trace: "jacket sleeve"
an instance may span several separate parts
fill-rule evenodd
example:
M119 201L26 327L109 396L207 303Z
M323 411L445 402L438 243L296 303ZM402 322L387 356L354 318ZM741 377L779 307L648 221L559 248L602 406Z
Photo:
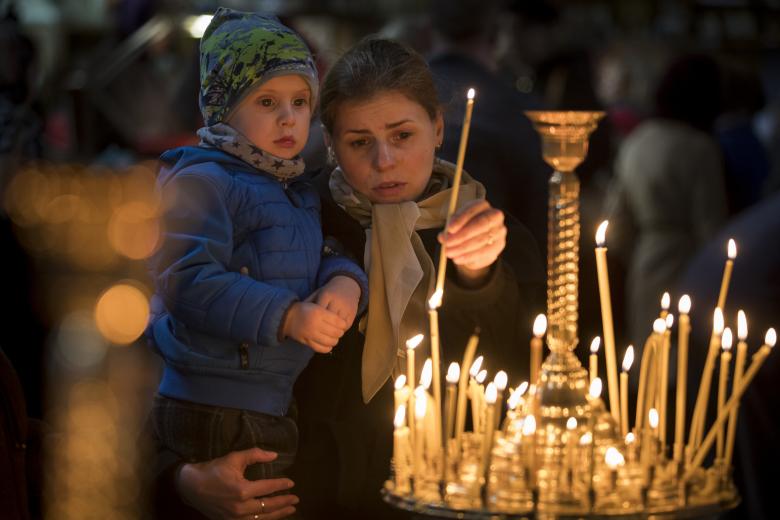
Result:
M345 276L351 278L360 286L361 294L358 309L358 315L362 314L366 309L368 302L368 279L366 274L353 259L343 254L343 247L334 239L330 238L326 238L324 242L320 265L317 278L317 288L322 287L331 279L336 276Z
M279 331L284 316L291 305L298 300L297 295L288 289L273 286L227 270L233 251L233 223L226 202L230 185L208 176L185 172L179 175L164 187L164 199L173 201L165 216L163 243L152 264L157 290L170 314L188 327L216 336L240 342L256 343L263 346L276 346L281 341Z

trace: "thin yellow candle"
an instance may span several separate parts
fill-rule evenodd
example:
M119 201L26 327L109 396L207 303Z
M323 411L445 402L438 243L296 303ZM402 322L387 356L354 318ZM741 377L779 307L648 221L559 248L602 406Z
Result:
M611 297L610 293L606 254L608 249L604 246L608 221L603 221L598 228L596 235L596 242L597 246L595 250L602 317L606 364L608 393L609 397L610 411L615 421L619 423L619 397L617 365L615 347L614 328L612 318Z
M471 367L479 340L478 332L475 332L470 338L465 349L460 376L458 384L457 405L455 427L455 452L457 457L460 458L460 448L462 440L462 435L465 427L467 388L469 380L469 372L466 367Z
M673 326L674 318L673 314L666 314L666 329L663 335L661 355L660 360L661 368L660 373L659 404L658 408L659 412L659 431L661 451L664 455L666 452L667 411L668 399L668 383L669 361L669 356L671 337L671 327Z
M653 326L654 332L649 336L644 345L642 358L640 364L640 371L635 423L635 427L638 431L642 432L647 410L651 407L650 403L654 402L655 382L658 351L658 341L665 328L665 321L659 318L654 321Z
M397 411L400 406L407 404L409 397L410 393L408 385L407 386L406 376L402 374L395 380L394 387L394 407Z
M720 289L718 299L717 307L724 310L731 276L733 269L734 260L737 255L737 249L735 241L729 238L727 250L727 260L725 265Z
M640 460L641 466L645 475L649 474L649 468L655 464L657 436L656 430L658 429L659 417L657 410L655 408L651 408L648 413L648 420L647 425L644 429L643 433Z
M437 310L441 304L442 292L437 290L431 297L428 302L428 311L430 324L431 344L431 356L433 368L432 376L433 392L433 416L435 427L435 432L441 444L442 434L442 403L441 390L440 367L440 350L439 335L438 314Z
M508 377L505 371L501 370L494 377L494 382L497 392L497 403L503 403L503 395L508 383ZM501 408L497 406L494 416L494 420L492 424L493 429L497 429L498 427L501 416ZM487 424L490 426L491 422Z
M589 383L593 381L598 375L598 356L597 356L601 341L601 337L597 336L592 340L590 345L589 368Z
M487 370L485 369L480 371L475 379L475 396L477 420L474 432L482 434L485 430L485 405L484 394L485 388L483 384L487 376Z
M722 348L719 378L717 402L717 410L719 416L722 412L726 401L727 383L729 374L731 357L732 337L731 329L727 327L723 331L721 343L722 343ZM722 424L718 430L717 438L716 459L721 462L725 454L725 432Z
M464 161L467 144L475 94L475 89L469 88L467 95L467 100L456 163L456 165L449 203L445 227L446 234L450 221L450 219L456 208ZM444 283L446 268L446 248L443 244L441 247L438 267L436 287L436 292L443 292Z
M628 417L628 373L632 365L634 358L634 349L632 345L629 345L624 355L622 363L622 371L620 375L620 398L621 420L620 422L621 436L625 437L629 430Z
M530 479L529 483L531 487L535 487L536 473L536 442L535 438L536 432L536 420L534 415L529 415L524 418L522 430L523 444L526 448L526 463L528 470Z
M425 419L427 403L426 399L415 399L415 416L416 428L414 442L414 477L417 479L422 479L425 473L424 452L425 428Z
M747 350L747 345L746 341L748 333L747 322L744 311L738 310L738 335L739 341L737 345L737 350L732 388L732 392L740 386L743 376ZM736 404L729 417L726 445L725 466L730 467L733 455L739 404Z
M424 338L424 334L418 334L406 341L407 365L407 370L406 379L409 386L409 407L410 411L416 411L414 395L413 391L415 387L415 348L421 343ZM412 445L416 445L415 441L417 430L415 426L416 413L409 413L409 425Z
M675 425L674 459L677 463L682 462L685 440L685 417L687 392L686 391L687 380L688 346L690 331L690 319L689 314L691 306L691 298L687 295L683 295L680 299L678 305L678 310L680 314L678 329L678 351L677 374L676 402Z
M449 365L446 377L447 389L445 401L445 440L453 437L453 433L455 417L455 409L456 389L460 376L460 366L455 362L453 362Z
M535 319L533 326L533 336L530 347L530 380L531 384L537 384L541 369L542 347L542 338L546 332L547 324L547 320L545 314L539 314Z
M440 425L437 426L435 410L433 410L434 404L433 400L428 391L430 388L432 380L432 361L429 357L425 362L421 374L420 385L416 391L415 399L421 398L418 389L423 389L425 398L430 401L426 408L426 423L425 427L427 438L426 450L430 447L428 454L432 459L438 451L441 444Z
M409 483L408 479L409 475L409 429L406 425L405 417L406 413L406 406L401 404L397 409L394 420L394 432L393 455L395 490L396 494L401 494L409 491Z
M625 435L626 457L629 462L634 462L637 460L636 447L636 435L632 432L630 432Z
M576 438L575 431L577 427L577 419L574 417L569 417L566 424L567 436L567 454L566 452L567 460L566 459L567 469L573 473L575 466Z
M477 384L476 379L480 372L480 368L484 357L479 355L472 365L469 371L470 378L469 381L468 395L471 406L472 422L472 428L474 432L478 432L480 398L478 396Z
M617 484L617 476L618 468L625 464L625 458L615 447L611 446L607 450L605 454L605 462L610 471L609 488L613 492Z
M661 306L660 319L666 319L670 307L671 299L669 292L664 292L661 299Z
M490 456L492 448L494 433L493 424L496 410L497 390L495 384L492 382L487 385L484 398L486 405L486 409L485 432L483 438L482 453L481 462L483 466L481 474L484 475L485 483L488 484L488 476L490 464Z
M716 419L707 435L699 447L695 454L684 478L685 480L689 479L695 469L699 467L703 461L716 438L718 429L726 421L744 393L752 380L776 343L776 331L771 327L766 333L764 345L754 354L751 364L743 376L739 386L735 386L731 396Z
M716 308L713 317L713 329L710 341L707 357L705 363L694 409L689 440L689 456L695 453L700 444L704 426L706 419L707 408L710 392L711 380L717 355L720 348L720 340L724 325L723 314L721 308Z

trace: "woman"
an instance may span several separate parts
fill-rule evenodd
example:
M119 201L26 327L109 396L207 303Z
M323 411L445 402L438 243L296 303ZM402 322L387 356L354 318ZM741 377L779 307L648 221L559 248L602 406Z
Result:
M378 491L389 474L392 433L392 378L405 363L405 340L420 332L428 334L426 304L435 284L440 242L446 245L449 262L440 317L444 370L450 361L461 361L467 339L477 326L481 330L479 353L484 354L490 374L506 369L515 385L528 376L527 355L521 348L528 341L534 311L539 311L544 278L540 259L531 235L517 224L504 224L504 215L485 200L484 187L464 172L459 194L460 205L445 236L443 232L455 167L434 157L443 137L443 117L429 68L419 54L396 42L371 39L358 44L337 61L323 83L320 114L337 168L320 175L324 232L335 237L354 258L364 259L369 277L369 307L367 316L345 334L330 356L317 356L296 384L301 448L294 473L302 517L320 518L325 510L335 518L392 514L382 503ZM417 358L422 361L429 355L421 344Z
M300 503L295 505L303 518L357 518L394 516L395 512L381 501L379 490L389 474L392 436L392 376L397 365L405 365L405 340L421 331L427 335L426 303L433 290L440 243L446 244L449 261L440 318L443 368L451 361L460 362L467 339L477 326L480 330L479 354L484 354L491 375L504 368L515 385L528 375L527 343L534 314L542 309L544 275L538 251L529 232L489 205L481 185L464 172L457 210L446 235L440 233L444 225L455 166L435 159L435 151L444 136L442 114L429 68L416 52L396 42L368 39L341 56L323 83L321 103L322 120L337 169L324 171L315 179L321 190L324 233L331 236L354 258L366 261L370 287L368 313L345 334L331 355L315 357L296 383L295 395L299 408L300 452L292 476ZM247 516L246 511L262 511L241 476L241 460L236 459L179 465L178 494L212 518L281 518L298 500L290 495L263 498L263 513ZM418 359L425 360L427 345L420 345ZM284 489L285 481L273 489Z

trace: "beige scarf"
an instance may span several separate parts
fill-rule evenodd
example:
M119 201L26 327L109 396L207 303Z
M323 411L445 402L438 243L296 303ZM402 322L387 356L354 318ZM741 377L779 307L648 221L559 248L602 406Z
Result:
M427 330L427 315L426 304L435 284L435 270L433 262L416 230L444 227L455 169L453 164L436 159L430 181L420 200L391 204L373 204L363 195L354 190L347 182L342 171L338 168L331 174L329 187L334 200L367 231L364 263L369 276L369 304L367 317L360 323L366 334L362 362L362 391L364 402L368 403L390 376L400 356L405 356L405 341L413 335ZM458 208L468 201L485 198L485 188L464 171L458 199Z

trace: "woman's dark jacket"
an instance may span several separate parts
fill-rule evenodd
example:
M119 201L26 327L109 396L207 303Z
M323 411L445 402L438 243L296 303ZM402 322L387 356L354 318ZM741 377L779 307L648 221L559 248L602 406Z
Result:
M392 446L393 388L390 379L368 404L363 403L361 389L361 362L364 336L357 330L358 318L330 355L316 355L298 379L294 392L299 412L300 448L291 478L296 482L295 491L301 499L298 508L303 518L373 518L398 516L380 500L380 489L389 475ZM529 377L529 343L534 315L543 311L544 271L537 246L528 230L507 215L507 247L495 265L485 286L478 289L466 289L456 284L454 265L449 263L440 318L442 350L442 374L452 360L460 363L469 336L479 327L480 339L477 355L483 355L490 379L501 368L509 374L509 384L515 386ZM328 173L321 173L316 179L322 200L323 235L334 237L354 259L363 259L366 231L333 201L327 186ZM419 231L427 251L436 263L439 251L436 236L440 229Z

